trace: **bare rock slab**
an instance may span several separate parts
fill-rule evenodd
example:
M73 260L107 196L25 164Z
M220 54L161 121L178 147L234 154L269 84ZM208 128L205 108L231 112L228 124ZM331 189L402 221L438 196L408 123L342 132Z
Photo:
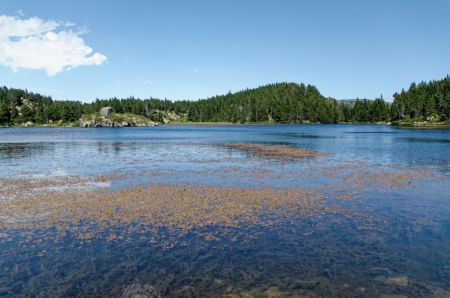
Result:
M102 116L106 116L106 117L111 115L112 111L112 107L104 107L100 109L100 113Z

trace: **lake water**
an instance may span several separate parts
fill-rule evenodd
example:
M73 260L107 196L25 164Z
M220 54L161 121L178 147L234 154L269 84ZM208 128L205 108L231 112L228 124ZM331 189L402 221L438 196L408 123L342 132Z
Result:
M59 188L59 195L64 205L65 187L77 187L78 179L87 179L81 190L112 192L144 186L205 186L247 189L310 189L321 193L323 211L310 211L306 214L283 216L265 211L263 219L230 226L219 223L212 225L191 225L181 234L163 226L138 232L133 227L140 224L138 219L124 220L100 229L101 223L91 216L77 222L76 231L88 228L90 237L82 237L72 228L62 231L55 219L37 226L16 224L29 219L19 217L8 210L0 210L0 296L128 296L139 293L146 297L211 297L380 297L384 295L404 295L408 297L450 297L450 130L413 130L374 125L246 125L240 126L165 126L144 128L96 129L62 128L16 128L0 129L0 200L9 204L30 190L29 198L36 201L50 189ZM255 143L269 145L286 145L324 152L326 156L296 160L281 160L230 147L234 143ZM37 222L53 211L33 207L39 213L29 213L30 222ZM57 206L59 201L51 198L56 210L67 210ZM266 224L273 217L277 225Z

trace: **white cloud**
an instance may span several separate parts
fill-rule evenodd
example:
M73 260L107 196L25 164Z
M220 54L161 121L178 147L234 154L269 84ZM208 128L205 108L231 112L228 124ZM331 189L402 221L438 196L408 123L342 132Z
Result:
M52 76L69 69L84 65L99 65L106 61L107 57L99 53L94 53L92 48L86 45L79 32L60 30L61 27L66 28L68 23L61 24L53 21L46 21L36 17L26 19L10 16L0 15L0 64L6 66L10 67L15 71L22 69L27 69L44 70L48 76ZM73 26L71 22L68 26Z

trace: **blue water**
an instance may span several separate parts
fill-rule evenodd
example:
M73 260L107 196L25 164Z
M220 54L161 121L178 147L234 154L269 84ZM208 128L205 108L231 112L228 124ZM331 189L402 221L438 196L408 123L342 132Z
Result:
M165 126L145 128L99 129L61 128L13 128L0 130L0 159L2 167L1 176L15 175L18 171L30 169L42 170L63 169L72 173L91 171L101 172L128 166L130 156L142 161L144 167L149 165L144 162L165 159L160 157L161 151L175 159L182 158L184 154L198 155L203 158L214 157L222 153L215 150L214 145L235 142L282 143L330 153L337 159L350 160L362 160L387 164L392 163L435 166L446 172L450 171L448 149L450 145L450 130L414 130L398 129L387 126L359 125L277 125L275 126L187 126ZM178 142L187 145L183 151L171 150ZM203 149L199 153L196 144ZM213 147L203 147L210 143Z
M111 243L99 240L94 243L82 244L78 240L69 237L57 246L40 231L33 231L33 237L43 239L39 244L28 245L19 238L9 242L0 242L0 247L4 253L0 260L0 296L119 296L132 284L150 284L163 296L221 296L238 297L248 295L260 297L278 294L282 296L295 295L310 297L379 297L384 294L396 294L411 297L431 297L438 294L450 296L450 130L411 130L375 125L290 125L250 126L164 126L147 128L93 129L65 128L16 128L0 129L0 178L21 178L105 175L112 173L126 174L127 178L112 182L112 189L152 183L186 183L257 187L324 186L331 181L317 169L327 170L336 165L364 163L367 169L428 168L439 175L440 179L419 182L412 188L386 188L358 193L358 200L331 203L352 211L353 216L319 216L272 228L246 227L237 232L237 241L208 241L191 233L177 240L168 251L141 241ZM242 142L291 145L328 153L328 156L300 161L279 161L259 158L247 152L230 149L226 144ZM395 275L408 276L408 286L394 285L380 281L380 276L387 277ZM270 175L255 176L251 174L253 169L270 171ZM37 252L44 250L46 256L38 257ZM235 174L229 173L238 167ZM157 172L163 175L150 175Z

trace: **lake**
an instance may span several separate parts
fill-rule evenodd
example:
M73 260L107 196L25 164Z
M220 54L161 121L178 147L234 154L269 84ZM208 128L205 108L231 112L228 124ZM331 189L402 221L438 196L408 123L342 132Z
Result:
M378 125L243 125L239 126L164 126L143 128L97 129L65 128L5 128L0 130L0 296L43 296L204 297L382 297L388 295L403 295L407 297L450 297L450 130L417 130ZM277 156L273 149L288 147L322 153L316 157L294 158ZM234 147L233 144L263 144L272 154Z

